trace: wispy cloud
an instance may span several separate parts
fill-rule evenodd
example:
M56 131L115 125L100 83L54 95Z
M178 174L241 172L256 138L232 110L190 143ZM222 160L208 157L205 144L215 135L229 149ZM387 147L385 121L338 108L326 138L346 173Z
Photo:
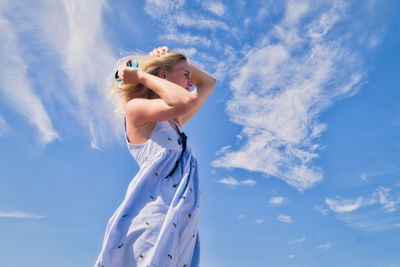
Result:
M7 122L5 121L1 115L0 116L0 137L6 135L10 130L11 129Z
M325 202L329 207L332 211L339 213L350 212L354 211L361 207L363 204L363 200L365 200L361 197L357 197L359 198L353 199L336 200L327 198L326 197Z
M292 223L292 221L291 216L282 214L280 214L279 216L278 214L277 220L285 223Z
M213 1L200 2L203 8L213 13L201 12L196 9L189 9L184 0L167 0L163 1L155 0L147 0L144 9L149 15L160 22L160 25L158 39L168 43L176 43L180 46L184 46L188 49L195 48L201 51L212 47L212 50L218 50L219 54L226 53L228 45L223 41L223 37L216 36L216 31L222 32L224 37L234 38L234 32L228 24L219 18L212 15L222 16L226 9L222 3ZM202 56L207 53L197 53L189 58L202 68L207 68L208 72L214 75L218 79L222 79L228 75L231 69L228 63L232 62L232 58L227 56L221 57L214 57L208 50L206 59Z
M325 243L323 244L318 246L318 248L326 250L330 249L332 247L332 243L330 242Z
M0 89L3 94L9 101L9 106L21 115L31 124L36 127L40 135L41 141L46 144L51 142L60 136L54 128L50 117L44 105L39 97L32 88L30 78L27 72L29 65L20 53L21 49L19 46L20 42L14 26L0 13L0 44L0 56L2 63L0 66Z
M45 109L39 96L33 92L30 78L27 74L30 68L43 69L42 72L35 71L35 81L43 81L41 91L48 93L46 100L50 102L51 106L57 105L63 107L59 110L70 112L88 135L92 148L99 148L121 132L113 113L113 105L107 96L106 87L106 78L111 73L116 60L110 50L108 41L103 36L102 14L106 3L102 1L91 0L85 1L74 0L70 1L65 0L61 1L40 0L34 7L24 4L3 4L12 10L6 14L20 14L20 16L13 16L6 28L1 26L2 34L8 35L0 38L8 42L1 42L8 47L7 53L13 56L1 55L3 63L3 58L7 59L7 71L0 71L8 76L1 79L6 83L3 87L10 91L6 94L14 101L13 105L33 123L40 130L43 142L50 142L59 136L54 129L49 114ZM36 36L34 49L20 49L15 44L21 32ZM40 66L33 64L28 60L36 57L42 58L39 62ZM61 86L56 84L54 78L64 82ZM13 28L19 29L18 35L14 33ZM63 88L55 93L59 87ZM17 87L19 90L10 90ZM21 55L19 51L25 52Z
M160 39L166 41L175 41L185 45L198 45L208 47L211 45L211 40L206 37L197 35L193 35L189 33L170 32L170 33L160 36Z
M230 149L233 147L230 145L226 145L228 146L225 146L220 149L215 153L217 156L225 153Z
M338 196L334 199L328 198L325 199L325 203L317 207L327 213L327 209L328 209L335 213L338 219L345 222L348 225L366 231L381 231L393 228L400 218L396 212L400 206L400 193L391 188L380 186L374 191L371 194L363 196L359 196L352 198L342 198Z
M233 96L228 102L227 111L232 121L244 127L240 135L246 138L244 145L235 151L229 151L212 162L213 167L240 168L252 171L257 171L280 178L300 191L308 188L321 181L323 174L321 168L313 164L313 160L319 157L318 151L322 148L314 141L327 129L327 125L317 120L319 114L333 103L338 97L351 96L357 92L363 76L363 70L356 52L344 44L344 34L335 34L335 26L345 13L344 1L333 1L329 9L323 10L313 6L312 13L306 3L297 1L288 1L285 16L282 22L274 26L270 32L260 38L259 45L248 49L242 61L238 65L237 74L230 84Z
M376 204L380 205L382 211L389 213L395 212L400 205L400 200L399 196L394 196L389 192L393 189L380 186L369 196L360 196L355 198L343 199L339 197L335 199L326 198L325 202L331 211L338 213L346 213L355 211L362 207L370 206Z
M252 186L256 184L256 181L251 179L247 179L245 180L239 181L236 179L232 177L226 177L228 178L224 178L217 180L216 181L216 182L224 184L229 186L230 187L235 188L236 186L247 185Z
M192 27L202 29L208 29L215 30L219 28L224 30L228 30L229 27L224 23L220 21L208 19L206 19L202 16L198 15L192 16L189 17L187 14L183 13L178 13L175 18L177 25L188 27Z
M326 207L325 209L324 206L320 205L318 205L315 207L321 214L326 215L330 212L329 211Z
M90 137L91 145L94 148L100 148L102 144L106 143L110 136L116 135L117 123L112 112L113 108L107 96L105 81L110 72L115 62L115 58L111 52L109 43L102 34L102 13L106 3L103 1L91 0L83 2L75 0L71 1L63 0L62 6L53 7L58 10L61 8L62 13L65 14L65 20L59 22L59 18L50 17L48 20L43 22L50 25L55 24L53 19L57 19L57 23L61 23L65 25L65 32L56 32L56 30L43 26L43 30L47 40L62 57L64 64L62 65L63 69L70 79L71 84L69 90L74 100L79 105L71 110L83 127L87 129ZM62 40L61 45L56 43ZM55 10L47 10L50 13ZM60 36L60 34L65 34L65 36Z
M288 244L291 244L302 243L306 240L306 236L304 236L300 238L295 240L289 241Z
M146 0L145 6L144 10L145 9L146 13L153 17L157 19L162 17L166 17L171 14L175 10L179 9L180 8L184 5L185 1L183 0Z
M241 214L237 217L240 219L243 219L245 216L245 214Z
M215 15L222 16L224 15L226 9L224 5L220 2L218 1L202 1L202 6L207 10L215 14Z
M162 33L159 37L159 39L167 42L173 41L186 46L193 46L200 45L198 46L208 47L211 45L211 41L208 37L200 35L195 35L190 32L183 32L178 29L178 26L193 27L203 29L210 28L208 29L225 28L227 27L224 23L214 20L207 19L197 14L187 14L188 10L183 10L184 1L178 0L168 0L164 1L154 0L147 0L144 10L155 19L160 20L163 26L162 29ZM198 19L193 19L192 15L196 17Z
M260 224L264 222L264 220L262 219L256 219L254 222L258 224Z
M286 198L282 197L278 197L280 196L276 197L270 198L269 203L272 205L278 206L283 204L286 200Z
M46 217L47 216L42 216L27 212L15 211L0 211L0 217L13 218L33 219L41 219Z

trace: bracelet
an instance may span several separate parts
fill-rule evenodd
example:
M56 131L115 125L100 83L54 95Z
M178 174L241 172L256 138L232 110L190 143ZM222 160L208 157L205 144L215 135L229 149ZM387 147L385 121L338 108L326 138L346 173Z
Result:
M138 62L137 60L133 60L129 62L128 62L127 66L130 67L134 67L138 68ZM118 76L118 70L117 70L114 76L116 82L120 82L122 81Z

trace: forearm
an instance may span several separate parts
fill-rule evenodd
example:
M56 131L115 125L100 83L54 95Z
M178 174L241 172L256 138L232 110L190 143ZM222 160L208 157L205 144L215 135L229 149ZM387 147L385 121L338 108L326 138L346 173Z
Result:
M208 88L211 86L212 88L216 81L213 77L204 71L197 67L191 63L190 63L192 74L191 78L197 88Z
M154 75L139 70L138 73L140 83L154 91L157 94L164 100L167 105L171 106L175 106L184 105L190 103L194 101L195 96L180 86L165 79L160 78Z

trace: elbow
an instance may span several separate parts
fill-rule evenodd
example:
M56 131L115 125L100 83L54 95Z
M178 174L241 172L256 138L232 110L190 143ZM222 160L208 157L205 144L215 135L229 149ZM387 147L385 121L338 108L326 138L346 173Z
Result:
M210 79L211 77L210 81L211 80L210 82L212 86L212 88L214 88L216 84L216 79L215 78L211 76Z
M188 94L188 95L185 99L185 100L181 102L181 110L185 113L197 107L199 101L197 96L193 94Z
M199 102L198 98L197 96L193 94L189 94L189 95L186 101L185 106L187 106L188 109L191 109L197 107L197 106Z
M216 84L216 80L213 76L209 76L208 80L207 81L207 86L209 89L210 87L212 91L213 90Z

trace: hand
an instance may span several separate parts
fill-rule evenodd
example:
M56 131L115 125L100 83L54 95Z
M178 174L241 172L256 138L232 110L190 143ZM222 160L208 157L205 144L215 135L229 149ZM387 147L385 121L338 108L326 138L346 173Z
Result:
M151 53L150 51L149 56L155 57L159 57L168 53L169 53L169 50L167 46L162 46L164 47L155 48Z
M126 61L119 67L118 72L118 78L123 82L126 84L137 84L140 82L139 79L139 72L138 68L134 67L129 67L127 64L133 60L130 59Z

